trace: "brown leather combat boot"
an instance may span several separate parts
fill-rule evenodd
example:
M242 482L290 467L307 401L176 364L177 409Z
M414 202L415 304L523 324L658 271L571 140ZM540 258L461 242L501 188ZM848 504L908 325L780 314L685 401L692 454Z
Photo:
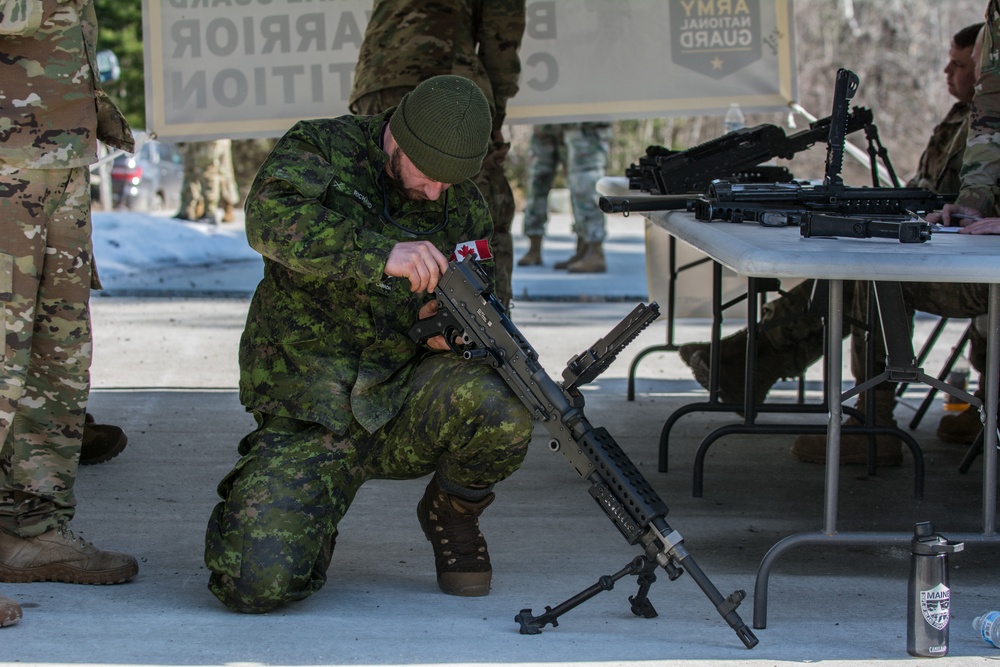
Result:
M431 479L417 507L418 519L426 537L432 543L439 587L446 593L459 596L484 596L489 593L492 574L491 564L486 542L479 528L478 516L494 501L495 495L491 492L482 501L472 502L446 493L439 488L435 477Z
M585 245L583 255L578 259L569 263L566 268L569 273L605 273L607 270L606 262L601 242L589 243Z
M18 603L4 596L0 595L0 627L4 627L16 624L22 617L22 609Z
M553 265L553 269L562 270L568 269L569 265L583 257L586 245L582 240L578 239L575 253L569 258L561 262L557 262Z
M983 429L982 417L980 411L970 405L962 412L955 414L946 414L942 416L936 431L938 437L945 442L963 445L971 445ZM974 395L983 401L985 395L983 389L978 389Z
M744 403L745 391L747 331L743 329L722 339L720 343L719 399L727 403ZM788 355L775 348L764 335L757 337L757 366L754 398L757 403L763 402L773 385L783 378L799 376L803 370L791 367ZM710 343L689 343L681 346L678 351L681 359L691 370L696 381L707 390L710 384L711 360Z
M80 584L114 584L126 582L138 573L138 565L136 559L130 555L100 550L90 543L77 536L64 524L37 537L23 538L0 530L0 581L8 583L23 583L47 581Z
M526 253L518 262L518 266L539 266L543 264L541 252L542 248L542 243L543 237L539 236L529 236L530 248Z
M803 462L824 464L826 460L827 436L809 434L799 436L794 442L790 453ZM853 464L866 464L868 460L868 435L848 435L842 434L840 445L840 465ZM899 466L902 461L902 441L897 437L879 434L876 438L876 465L881 466ZM895 427L897 424L893 415L895 400L894 390L881 389L876 391L875 425ZM863 409L866 401L864 392L858 395L857 408ZM843 425L850 426L861 426L861 422L852 417Z
M80 465L88 465L104 463L115 457L123 451L128 442L127 436L121 428L115 425L97 424L93 416L87 412L85 420L80 460Z

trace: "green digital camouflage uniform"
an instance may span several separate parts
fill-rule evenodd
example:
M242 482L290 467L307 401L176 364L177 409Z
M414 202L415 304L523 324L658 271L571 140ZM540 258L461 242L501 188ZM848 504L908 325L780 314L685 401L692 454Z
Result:
M765 304L761 309L762 334L770 346L782 354L782 375L789 377L798 375L821 357L824 349L823 312L814 317L803 317L810 303L815 281L807 280L780 297ZM955 104L942 122L936 126L920 160L918 172L907 185L919 185L941 193L956 192L960 181L959 172L963 164L964 138L968 132L969 106L960 102ZM975 317L987 312L987 285L959 283L921 283L902 282L902 289L912 328L912 315L915 310L951 317ZM845 310L857 321L867 321L867 284L847 281L843 285ZM858 381L864 379L866 352L864 331L858 329L852 337L851 367ZM972 337L970 360L972 366L982 372L986 361L986 341L974 327ZM884 366L885 351L880 327L876 327L876 375ZM845 321L843 335L851 334L851 326Z
M132 136L119 112L97 87L98 78L94 48L98 26L91 0L0 0L0 221L0 298L5 316L0 322L4 342L0 383L0 530L27 538L37 536L71 519L75 508L74 487L88 397L91 342L89 299L93 279L88 165L96 161L98 137L117 148L133 149Z
M962 186L956 204L963 206L968 206L987 216L997 207L996 188L1000 178L1000 0L989 0L986 11L986 23L983 35L983 45L980 64L981 71L976 83L976 90L970 117L969 138L961 173Z
M511 227L515 212L513 192L503 170L503 161L509 147L500 134L506 115L507 101L516 94L521 67L518 53L525 28L525 0L375 0L356 68L349 108L355 114L375 114L399 103L401 96L431 76L453 74L473 80L486 95L493 114L494 140L480 172L471 179L485 196L494 225L494 233L491 241L496 267L496 297L508 308L512 298L513 242Z
M602 243L606 235L605 215L599 210L596 184L605 174L608 157L611 128L609 123L597 122L537 125L533 129L530 145L531 157L530 177L525 205L524 232L526 236L544 236L548 215L548 196L560 164L565 166L574 217L573 231L581 243Z
M210 588L228 607L245 612L262 612L313 593L324 584L338 525L360 486L369 478L410 479L433 473L461 487L493 484L512 474L522 463L532 430L531 416L491 367L412 343L407 334L427 296L411 293L409 281L383 275L393 245L416 237L380 220L386 214L408 229L431 230L448 216L444 230L424 237L449 257L459 243L487 238L492 228L484 200L472 182L455 183L438 202L405 200L382 180L387 156L380 147L383 126L394 109L378 116L352 116L298 123L280 140L259 171L246 202L246 228L250 244L265 257L265 272L252 301L240 347L240 400L255 416L260 427L240 441L241 460L218 488L223 501L214 509L207 532L206 561L212 572ZM492 275L492 261L483 264Z

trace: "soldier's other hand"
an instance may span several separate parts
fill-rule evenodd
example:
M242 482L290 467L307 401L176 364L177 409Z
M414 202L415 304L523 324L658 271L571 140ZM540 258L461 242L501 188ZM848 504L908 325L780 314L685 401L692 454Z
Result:
M418 312L418 319L422 320L433 317L438 312L440 305L437 299L424 304ZM430 338L426 341L426 345L432 349L440 351L447 351L451 349L443 335L439 335ZM461 337L456 337L455 341L455 345L461 345L462 341Z
M977 220L965 220L961 221L963 226L959 233L963 234L982 235L993 235L1000 234L1000 218L992 217L994 218L981 218Z
M965 206L960 206L956 204L946 204L941 211L932 212L925 217L927 222L933 224L942 224L945 226L966 226L978 219L982 217L981 213L975 209Z
M388 276L408 278L411 285L411 292L433 292L440 278L447 269L448 263L446 258L434 245L427 241L398 242L390 252L386 263L385 272Z

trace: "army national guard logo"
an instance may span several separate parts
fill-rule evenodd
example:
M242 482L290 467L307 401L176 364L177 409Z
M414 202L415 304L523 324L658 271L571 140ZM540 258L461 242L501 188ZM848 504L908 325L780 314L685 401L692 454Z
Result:
M670 0L670 27L672 50L672 61L677 65L697 72L714 79L721 79L760 59L762 52L760 0Z
M927 623L937 630L942 630L948 625L950 614L950 589L942 583L929 590L920 591L920 606L923 616Z

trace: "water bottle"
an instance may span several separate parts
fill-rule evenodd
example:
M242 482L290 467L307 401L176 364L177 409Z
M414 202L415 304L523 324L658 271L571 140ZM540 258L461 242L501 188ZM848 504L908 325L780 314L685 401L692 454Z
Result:
M948 652L950 609L950 594L947 558L949 553L956 553L963 550L964 544L950 541L935 533L931 522L920 522L915 525L914 536L911 542L911 565L908 590L907 631L907 651L911 656L926 657L944 657Z
M738 104L739 103L732 103L724 118L724 129L726 133L741 129L745 126L745 118Z
M1000 648L1000 611L992 611L975 618L973 622L973 627L976 632L980 633L984 641L995 647Z
M969 362L963 355L958 357L947 377L946 383L964 391L968 391L969 369ZM968 408L969 404L961 398L946 393L943 407L945 411L954 412L962 412Z

